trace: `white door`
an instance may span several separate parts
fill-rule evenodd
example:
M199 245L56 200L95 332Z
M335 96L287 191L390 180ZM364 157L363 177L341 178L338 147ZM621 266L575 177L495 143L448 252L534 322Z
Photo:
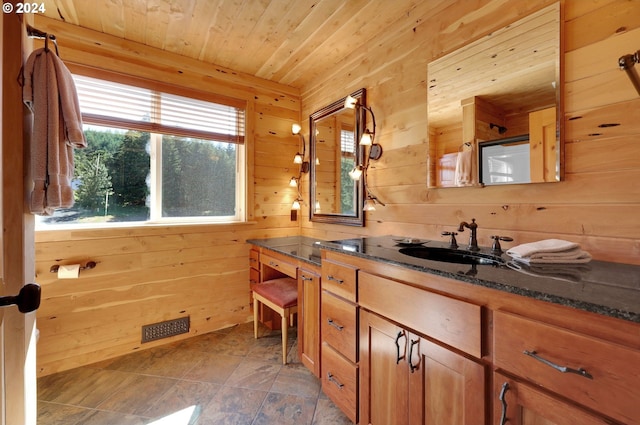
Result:
M29 16L4 12L0 18L0 54L2 58L2 87L1 91L2 104L0 116L0 203L0 296L12 296L18 294L23 285L34 280L34 254L33 217L25 213L24 152L24 126L25 114L21 99L21 88L18 83L18 76L29 45L27 40L24 19L33 19ZM21 313L16 306L0 307L0 425L35 425L37 417L36 401L35 326L35 313Z

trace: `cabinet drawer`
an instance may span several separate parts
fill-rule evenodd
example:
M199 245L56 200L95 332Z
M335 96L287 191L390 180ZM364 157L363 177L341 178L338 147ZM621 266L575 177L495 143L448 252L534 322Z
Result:
M250 267L249 274L249 281L251 285L252 285L256 284L260 282L260 273L258 270L251 268Z
M326 344L322 344L322 388L325 393L346 415L352 422L357 423L358 419L357 415L358 373L358 367L339 355L339 354Z
M353 302L356 302L356 269L345 265L325 260L322 263L322 289L329 291L337 295Z
M255 250L256 249L252 249L250 250L249 263L251 268L254 269L258 270L259 268L260 255L259 251Z
M289 263L271 256L263 253L261 256L261 262L263 266L266 266L279 271L297 280L297 265Z
M496 366L544 387L563 396L627 424L640 423L640 409L636 406L640 396L640 351L635 350L599 339L505 312L495 312L494 317L494 362ZM552 365L586 371L592 378L567 371L561 372Z
M357 362L357 307L354 305L336 297L323 290L321 305L321 331L323 342L327 343L343 355L353 362Z
M383 316L388 317L421 334L433 338L474 356L478 358L482 357L481 328L481 307L464 301L454 299L405 284L360 271L358 286L360 306Z

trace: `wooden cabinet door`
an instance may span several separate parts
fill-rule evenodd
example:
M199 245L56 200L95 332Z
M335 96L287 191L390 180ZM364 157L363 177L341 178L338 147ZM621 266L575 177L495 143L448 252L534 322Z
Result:
M373 313L361 310L360 343L361 389L360 406L361 423L375 425L435 425L477 425L487 423L485 388L485 369L483 365L434 343L421 336L410 332Z
M406 343L408 336L408 332L375 314L361 310L360 319L360 367L361 373L360 390L360 423L374 425L403 425L408 424L408 382L409 370L406 361Z
M410 370L409 411L411 425L475 425L487 423L485 391L485 366L414 334L409 334L407 361Z
M298 276L298 349L301 362L317 377L319 377L320 369L320 329L319 325L320 319L320 275L303 269L299 269Z
M611 422L600 417L591 414L567 402L559 400L528 385L509 378L496 372L494 378L493 402L494 410L494 423L501 425L602 425L612 424Z

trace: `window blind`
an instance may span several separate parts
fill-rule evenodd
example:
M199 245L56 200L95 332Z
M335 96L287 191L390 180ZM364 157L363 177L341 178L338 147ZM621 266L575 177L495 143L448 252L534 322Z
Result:
M243 109L233 106L200 100L134 86L77 75L73 75L83 118L86 123L165 134L181 137L189 137L207 140L240 144L244 143L244 131L245 113Z

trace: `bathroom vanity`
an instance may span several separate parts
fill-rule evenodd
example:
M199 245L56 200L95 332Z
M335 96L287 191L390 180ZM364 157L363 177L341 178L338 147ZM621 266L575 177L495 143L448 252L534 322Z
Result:
M462 264L416 258L402 253L397 237L375 237L316 243L321 253L319 288L314 288L314 295L320 298L320 311L303 320L305 333L321 331L317 340L320 346L319 370L324 392L356 423L375 424L453 423L458 424L635 424L639 423L640 377L640 267L595 261L578 267L558 268L543 277L544 269L517 271L507 267L506 263ZM312 330L306 326L318 317L321 325ZM421 245L434 247L441 242L423 241ZM265 242L249 241L263 249Z

